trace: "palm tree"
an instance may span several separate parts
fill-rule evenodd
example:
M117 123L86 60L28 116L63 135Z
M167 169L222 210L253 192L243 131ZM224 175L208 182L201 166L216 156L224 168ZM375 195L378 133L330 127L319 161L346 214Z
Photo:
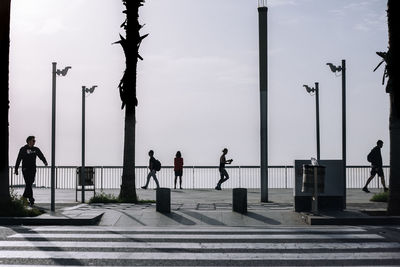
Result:
M398 0L388 0L388 8L387 12L388 20L389 46L389 50L384 56L387 66L387 74L389 78L386 89L386 92L390 94L390 116L389 120L390 140L390 176L389 181L390 185L389 189L388 212L389 215L400 215L400 133L400 87L399 76L400 67L399 69L400 59L399 55L400 53L400 39L399 24L400 20L398 15L400 10L399 8L400 4Z
M139 23L138 19L139 17L139 7L143 6L144 0L123 0L126 10L122 12L126 14L126 19L121 26L126 32L125 38L120 34L120 39L117 43L121 44L126 58L126 69L118 87L122 103L122 109L125 109L124 149L122 183L119 198L124 201L131 202L137 202L136 188L135 183L135 135L136 113L136 107L138 103L136 96L136 84L137 80L136 76L137 72L137 64L138 58L143 60L138 51L142 41L148 34L141 36L139 32L142 27Z
M10 40L9 36L10 30L10 10L11 0L2 0L0 3L0 102L0 149L0 205L10 202L9 183L9 159L8 155L9 141L8 121L9 101L9 46Z

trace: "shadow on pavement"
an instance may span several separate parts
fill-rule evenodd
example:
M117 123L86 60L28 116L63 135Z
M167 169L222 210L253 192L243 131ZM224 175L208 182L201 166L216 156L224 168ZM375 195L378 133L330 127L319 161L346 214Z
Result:
M280 222L275 220L264 216L253 212L248 212L245 214L244 215L256 220L260 221L261 222L273 225L279 225L282 223Z
M224 226L225 224L217 220L204 215L203 214L192 211L188 211L186 210L181 212L187 215L205 223L209 225L220 226Z

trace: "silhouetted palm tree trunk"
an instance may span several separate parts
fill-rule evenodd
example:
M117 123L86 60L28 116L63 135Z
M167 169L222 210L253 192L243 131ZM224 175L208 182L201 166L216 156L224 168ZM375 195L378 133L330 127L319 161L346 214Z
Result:
M399 64L400 42L399 44L400 33L399 0L388 0L388 11L387 9L388 19L389 45L389 49L386 60L387 66L387 73L389 77L386 90L390 95L390 116L389 120L390 136L390 176L389 181L390 185L388 207L388 213L391 215L400 215L400 89L399 78L400 72Z
M144 0L122 0L126 8L124 12L127 18L121 26L126 32L126 37L120 36L121 40L116 43L120 43L124 51L126 59L126 69L119 85L120 95L122 102L122 108L125 108L124 150L123 166L122 181L120 193L119 197L124 201L137 202L136 188L135 183L135 135L136 113L137 100L136 95L136 84L137 64L138 58L142 59L138 53L141 42L147 35L141 37L139 32L142 26L139 24L138 17L139 7L143 6Z
M1 0L0 3L0 139L0 204L8 202L10 200L9 187L9 159L8 155L9 149L8 114L9 106L9 46L10 40L9 36L10 30L10 10L11 0Z

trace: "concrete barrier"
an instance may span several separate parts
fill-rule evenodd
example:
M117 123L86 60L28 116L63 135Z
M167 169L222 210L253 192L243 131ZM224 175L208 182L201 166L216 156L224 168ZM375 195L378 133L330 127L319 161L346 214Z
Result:
M171 192L169 188L158 188L156 191L156 210L157 212L166 213L170 213L171 209Z
M245 188L234 188L232 192L233 196L232 207L233 211L244 214L245 213L247 213L247 189Z

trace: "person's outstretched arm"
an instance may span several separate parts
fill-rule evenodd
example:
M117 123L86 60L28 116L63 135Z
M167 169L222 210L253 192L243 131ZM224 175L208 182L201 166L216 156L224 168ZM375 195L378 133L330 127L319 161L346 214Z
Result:
M40 158L46 167L48 164L46 159L43 154L39 148L37 148L37 154L39 158L39 160Z

